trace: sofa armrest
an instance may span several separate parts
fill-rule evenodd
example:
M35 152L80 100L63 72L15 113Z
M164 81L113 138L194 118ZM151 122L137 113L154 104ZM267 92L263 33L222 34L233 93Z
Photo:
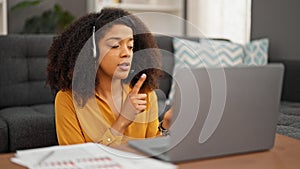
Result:
M285 68L283 84L283 87L281 100L285 101L300 102L300 60L290 60L279 58L277 59L273 59L269 61L272 63L277 63L279 62L284 64Z

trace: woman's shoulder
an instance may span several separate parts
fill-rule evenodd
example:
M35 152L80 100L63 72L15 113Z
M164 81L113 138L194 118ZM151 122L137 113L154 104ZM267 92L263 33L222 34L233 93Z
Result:
M61 90L56 94L55 101L55 106L58 107L64 107L68 106L67 107L71 106L72 108L73 104L73 98L72 91L70 90Z
M56 95L56 99L72 99L72 91L70 90L59 90Z

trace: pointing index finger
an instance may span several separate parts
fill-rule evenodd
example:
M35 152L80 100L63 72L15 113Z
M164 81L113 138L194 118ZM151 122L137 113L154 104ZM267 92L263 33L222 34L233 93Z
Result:
M146 79L146 74L143 73L137 82L134 86L132 90L133 93L138 94L139 91L141 87Z

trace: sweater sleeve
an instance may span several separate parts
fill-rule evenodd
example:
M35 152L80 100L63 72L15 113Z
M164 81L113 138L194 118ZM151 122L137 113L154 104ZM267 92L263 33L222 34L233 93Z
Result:
M72 99L72 93L68 91L59 91L56 96L55 101L55 113L56 127L56 131L59 145L63 145L74 144L82 143L86 142L86 140L81 129L79 122L77 118L75 110Z
M100 144L109 145L107 146L112 145L119 145L121 144L123 139L123 135L121 136L117 136L112 134L110 129L108 128L101 138L99 142Z
M147 138L152 137L156 137L154 136L160 135L160 133L158 129L159 122L158 117L158 108L157 97L155 91L153 91L149 93L149 100L150 104L148 120L149 123L148 123L146 136Z

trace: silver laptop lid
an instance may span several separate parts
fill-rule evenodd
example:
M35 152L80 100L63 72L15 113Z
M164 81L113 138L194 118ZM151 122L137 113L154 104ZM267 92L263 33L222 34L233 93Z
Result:
M269 149L273 147L280 102L283 74L284 68L282 64L269 64L265 66L256 66L221 68L216 68L184 69L178 72L174 78L177 82L174 104L174 108L173 123L170 129L171 135L171 144L168 153L170 161L181 161L240 153L256 151Z
M277 121L279 110L279 106L283 74L283 64L270 65L259 67L243 67L221 68L197 69L190 70L186 69L179 72L175 77L177 82L174 106L173 124L170 129L171 137L128 141L129 145L142 151L152 156L168 161L174 162L213 157L271 149L273 147ZM171 144L165 147L169 141Z

